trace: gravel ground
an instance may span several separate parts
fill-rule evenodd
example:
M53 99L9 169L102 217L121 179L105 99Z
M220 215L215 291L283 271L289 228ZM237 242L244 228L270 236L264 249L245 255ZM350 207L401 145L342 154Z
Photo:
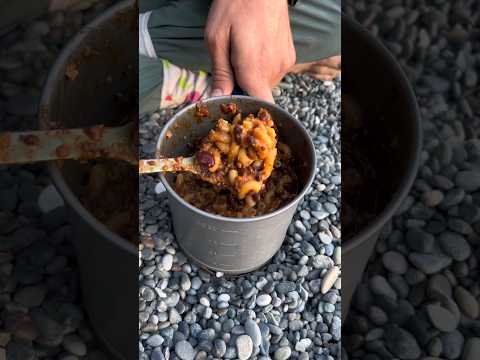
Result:
M78 273L73 247L70 241L70 228L66 220L66 214L61 200L50 184L50 180L44 166L0 166L0 359L19 360L50 359L73 360L77 359L100 360L109 358L98 347L82 306L80 297ZM107 2L103 1L93 8L79 12L52 14L19 27L0 37L0 130L33 129L37 127L37 114L40 91L49 69L59 51L66 41L86 22L105 7Z
M302 121L309 130L315 142L318 156L317 173L313 187L299 207L290 226L284 244L269 264L250 274L231 278L200 269L186 258L176 244L164 189L157 176L142 176L140 183L140 227L144 239L139 254L140 269L139 282L140 311L139 316L141 359L155 360L173 358L185 360L211 358L303 359L340 359L341 317L341 278L340 183L340 81L321 83L305 77L287 76L274 92L277 102ZM141 121L141 154L146 157L153 155L157 135L171 111L164 111Z
M423 118L424 138L421 165L413 189L390 224L385 228L354 299L350 316L345 326L343 359L451 359L476 360L480 358L480 335L479 302L480 292L478 259L480 254L480 185L479 94L477 76L480 63L480 49L478 37L479 2L466 0L451 2L441 0L428 2L424 1L393 0L384 2L347 0L343 4L346 10L381 39L399 60L414 86Z

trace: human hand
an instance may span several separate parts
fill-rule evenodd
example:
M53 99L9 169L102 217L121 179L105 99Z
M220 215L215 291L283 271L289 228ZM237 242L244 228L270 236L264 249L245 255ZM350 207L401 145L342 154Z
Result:
M290 26L288 11L288 4L286 0L213 0L208 17L205 32L205 38L212 60L213 91L212 96L230 95L236 81L240 87L250 95L268 101L273 102L271 90L295 63L296 57Z

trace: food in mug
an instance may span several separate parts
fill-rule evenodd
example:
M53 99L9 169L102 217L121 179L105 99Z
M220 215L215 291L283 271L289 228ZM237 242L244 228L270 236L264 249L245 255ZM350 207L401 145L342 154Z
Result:
M221 118L216 125L200 143L199 150L196 154L197 161L204 166L205 170L218 175L218 185L228 182L225 186L215 186L190 173L177 173L174 183L174 188L177 193L188 202L200 209L216 214L229 217L251 217L258 216L272 212L291 201L298 193L298 183L296 175L295 162L291 149L285 143L277 142L277 135L272 117L265 109L260 109L255 117L252 113L243 118L235 104L226 104L221 107L223 114L233 114L233 118L230 122ZM232 186L237 191L231 191Z
M260 109L256 117L252 113L243 118L241 113L237 113L231 122L222 119L218 120L216 125L201 142L195 157L204 175L200 173L201 178L209 178L213 184L229 189L242 200L248 197L248 202L252 203L254 194L260 192L264 187L264 183L271 175L277 154L277 141L273 121L269 113L264 109ZM236 104L227 104L222 107L222 111L229 113L237 112Z

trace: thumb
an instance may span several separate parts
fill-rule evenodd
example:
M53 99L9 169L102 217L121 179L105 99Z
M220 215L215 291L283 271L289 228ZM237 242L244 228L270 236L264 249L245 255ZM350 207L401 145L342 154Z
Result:
M232 67L230 63L229 56L229 49L227 46L223 47L216 46L211 52L213 69L212 70L212 96L216 96L229 95L232 93L234 86L234 75Z
M256 81L250 82L246 85L241 88L248 93L248 95L255 97L268 102L274 103L274 99L273 97L271 88L268 82L260 80L261 79L256 79Z

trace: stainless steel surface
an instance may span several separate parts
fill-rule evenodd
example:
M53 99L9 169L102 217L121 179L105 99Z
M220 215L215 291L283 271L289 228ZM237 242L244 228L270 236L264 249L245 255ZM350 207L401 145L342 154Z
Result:
M231 102L237 103L243 113L255 113L262 107L266 108L271 114L278 128L280 139L289 145L300 166L298 173L301 192L292 202L270 214L251 218L229 218L208 213L192 206L175 193L168 180L173 175L160 175L168 193L175 234L179 244L187 255L202 266L228 274L238 274L251 271L265 264L279 249L298 204L311 185L315 174L315 166L316 162L314 145L302 124L285 111L276 105L245 96L228 96L209 99L203 102L209 108L209 117L199 121L194 115L195 105L190 106L177 113L165 126L159 138L157 149L159 155L170 157L187 155L189 151L187 144L206 135L221 115L219 104ZM174 134L166 141L167 130Z

